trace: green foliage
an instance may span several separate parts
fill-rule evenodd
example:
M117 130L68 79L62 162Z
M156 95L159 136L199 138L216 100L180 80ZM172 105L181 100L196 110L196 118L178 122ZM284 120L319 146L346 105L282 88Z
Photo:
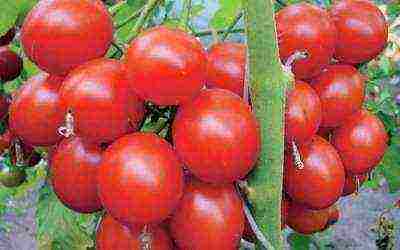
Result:
M35 5L38 1L39 0L14 0L16 3L18 9L18 13L17 24L20 25L22 24L25 17L28 13Z
M75 213L64 206L57 198L52 189L48 185L44 185L39 193L39 200L37 206L37 212L36 216L37 222L37 237L39 249L44 250L82 250L93 249L95 245L94 238L95 229L98 223L101 213L99 213L88 215Z
M295 233L291 233L288 237L288 241L290 245L292 250L309 250L310 248L311 240L311 236L304 235Z
M240 0L219 0L220 7L214 15L211 21L210 25L215 29L220 29L224 28L228 26L234 21L237 14L241 11L242 5L242 1Z
M19 12L19 11L16 4L14 0L4 0L0 1L0 36L4 35L7 31L15 25Z

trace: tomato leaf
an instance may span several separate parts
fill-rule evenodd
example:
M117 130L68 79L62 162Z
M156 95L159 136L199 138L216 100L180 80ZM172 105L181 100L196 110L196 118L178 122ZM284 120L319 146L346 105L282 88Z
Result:
M76 213L64 206L57 198L50 186L46 185L39 191L39 200L37 206L36 220L38 228L37 231L38 248L44 250L52 250L56 249L65 250L86 250L95 246L94 235L96 226L100 217L100 213L89 215Z
M119 24L125 20L130 16L136 12L144 5L145 1L141 0L139 1L128 1L128 4L126 4L122 7L121 8L114 17L114 23L118 25ZM127 43L130 35L131 31L135 25L136 19L133 19L127 23L122 27L121 27L116 31L116 35L119 41Z
M210 25L215 29L220 29L225 28L231 24L232 23L242 7L241 2L241 0L219 0L219 4L220 6L219 10L217 10L212 19Z
M18 9L18 13L17 24L20 25L22 24L26 16L31 9L37 4L38 0L15 0L16 5Z
M303 235L296 233L291 233L288 237L288 241L290 245L292 250L308 250L310 249L311 237L309 236Z
M380 172L384 175L385 178L388 183L390 192L393 193L399 190L400 190L400 145L399 140L400 142L400 136L398 135L397 137L393 137L391 141L391 144L387 150L384 156L382 161L378 167Z
M14 0L3 0L1 1L0 2L0 36L4 35L7 31L15 25L18 15L19 11Z

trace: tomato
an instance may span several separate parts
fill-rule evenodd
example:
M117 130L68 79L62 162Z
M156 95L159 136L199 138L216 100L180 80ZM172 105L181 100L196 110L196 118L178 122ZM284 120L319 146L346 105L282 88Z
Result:
M0 159L0 183L6 187L16 187L20 185L24 182L26 178L26 174L24 170L15 166L11 166L7 165L4 161L4 159Z
M24 141L24 143L34 146L50 146L62 139L57 130L63 124L64 116L60 109L60 101L59 90L62 80L62 78L51 76L46 73L39 73L39 74L31 78L19 89L10 106L9 123L11 132Z
M131 114L131 119L135 119L134 109L138 106L142 106L144 103L137 98L135 100L129 92L123 66L119 61L111 59L96 59L80 66L73 70L66 78L60 90L60 96L62 109L64 115L68 110L71 111L74 118L74 129L77 134L85 139L95 143L110 142L125 134L129 131L129 114Z
M3 119L8 113L9 106L9 102L8 98L3 95L0 95L0 119Z
M336 45L335 56L339 61L344 63L355 64L371 60L377 56L384 48L388 39L388 25L382 12L372 2L364 0L345 0L341 1L338 1L331 7L330 12L332 18L338 31L338 39Z
M379 163L385 152L387 147L388 137L383 124L376 116L365 110L361 110L350 117L344 122L342 126L333 131L332 143L338 151L347 173L352 174L364 174L369 172Z
M214 88L220 88L229 90L240 96L243 96L244 81L245 77L246 57L246 47L244 44L229 42L225 42L221 43L217 43L210 48L208 52L207 69L207 87Z
M9 130L7 130L2 134L0 136L0 154L10 147L11 141L11 132L10 134Z
M285 117L285 140L288 142L294 141L300 143L307 141L314 135L316 134L321 121L322 113L321 101L316 93L307 83L300 81L296 81L295 87L289 93L287 99Z
M98 191L103 205L110 214L119 221L126 225L160 222L168 216L178 204L182 196L184 184L182 166L175 154L171 146L164 140L153 134L147 133L134 133L120 138L108 147L103 156L103 160L101 166L98 171Z
M0 80L4 82L13 80L19 76L22 70L23 66L23 62L20 56L15 53L16 52L11 51L8 47L4 46L5 47L0 47Z
M178 246L183 249L200 250L206 249L211 250L221 250L219 249L229 250L238 249L239 242L244 228L245 221L241 199L238 196L232 184L208 184L192 179L186 186L184 195L170 222L170 231Z
M245 177L255 164L259 155L261 144L259 125L249 106L238 96L230 91L219 89L213 89L209 90L202 90L200 94L192 101L185 104L179 109L173 124L172 132L175 149L190 171L198 178L207 182L231 182Z
M364 183L368 176L368 174L356 175L347 174L343 191L342 196L347 196L356 192L359 187L357 187L357 179L360 186Z
M106 214L102 219L100 224L97 230L96 237L96 250L141 250L141 243L140 238L142 231L142 226L135 226L130 229L124 226L112 218L110 215ZM150 249L155 250L173 250L173 244L167 233L163 228L159 227L150 227L148 232L151 236L151 240Z
M322 118L321 127L337 127L348 117L357 111L361 108L365 97L365 83L363 77L357 70L357 69L349 65L331 65L316 78L312 82L312 86L316 91L320 98L322 103Z
M329 215L327 225L328 227L333 225L337 223L340 217L340 211L337 205L334 205L330 207L329 206L328 211Z
M291 201L291 203L288 210L287 225L294 230L299 233L304 234L312 234L323 230L327 224L329 216L329 212L327 209L317 210L312 210L300 204Z
M311 209L323 209L328 207L335 203L340 197L342 193L345 180L345 173L343 165L339 156L334 147L325 140L318 136L314 136L309 142L299 145L300 156L304 164L304 169L298 169L294 164L292 155L287 154L285 157L284 176L284 187L287 194L296 202L302 204Z
M300 79L308 79L317 75L321 72L323 68L329 64L334 52L335 45L337 40L337 33L333 22L326 11L316 6L306 3L298 3L286 7L282 9L276 14L276 18L280 56L282 61L285 61L296 52L307 52L307 58L296 61L293 66L293 71L296 77Z
M51 163L51 179L54 190L61 202L74 211L82 213L90 213L98 211L102 209L101 203L97 193L97 171L100 165L102 157L102 152L100 147L86 142L78 137L70 137L72 138L65 139L59 144L55 152L53 153Z
M33 8L25 19L21 32L21 42L26 55L43 70L51 74L60 75L64 75L77 66L93 59L101 57L105 55L113 39L113 22L104 5L100 0L42 0Z
M159 105L177 105L189 100L195 96L205 84L206 72L206 53L199 40L180 30L159 26L144 32L131 43L125 55L125 62L130 81L134 90L142 99L153 102Z
M14 27L10 29L4 34L4 35L0 37L0 46L4 46L10 44L14 38L16 33L16 31Z

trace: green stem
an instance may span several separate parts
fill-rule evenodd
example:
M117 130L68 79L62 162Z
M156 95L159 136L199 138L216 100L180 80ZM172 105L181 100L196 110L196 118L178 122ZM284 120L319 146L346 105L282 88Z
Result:
M183 5L183 9L182 16L180 22L180 26L186 30L187 32L188 30L190 20L192 5L192 1L190 0L184 0Z
M244 29L240 28L238 29L231 29L233 30L225 29L220 29L215 31L219 34L223 34L227 32L232 33L244 33L245 31ZM193 35L197 37L209 36L212 35L212 31L211 29L207 29L194 33Z
M113 16L117 14L120 9L126 4L126 1L122 1L112 6L108 9L110 14Z
M283 249L283 243L281 229L281 210L283 167L284 141L283 133L284 129L284 117L285 91L288 85L291 81L291 77L285 73L279 58L273 6L272 0L244 0L245 13L246 19L246 29L248 45L248 64L249 82L253 107L260 124L262 143L262 150L257 166L249 177L248 183L250 191L247 197L251 205L253 215L260 229L270 240L275 249ZM258 243L257 248L262 250L262 245Z
M236 16L234 20L230 25L226 31L227 32L224 32L222 37L221 40L224 41L228 38L229 34L233 33L231 32L234 28L238 22L239 22L243 15L243 13L244 12L240 11L237 16Z
M115 25L116 29L120 29L121 28L132 21L133 20L139 17L141 13L143 10L143 8L141 8L135 12L131 15L129 16L124 20L120 22Z
M161 2L163 1L161 0L149 0L144 7L144 8L139 17L128 38L128 41L132 41L140 32L145 23L147 18L155 7Z

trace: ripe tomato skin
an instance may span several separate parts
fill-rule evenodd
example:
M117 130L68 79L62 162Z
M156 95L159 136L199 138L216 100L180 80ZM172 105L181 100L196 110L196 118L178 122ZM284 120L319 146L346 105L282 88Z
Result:
M119 61L111 59L97 59L79 66L70 73L65 80L60 91L62 109L65 115L68 110L72 111L74 118L74 129L77 134L89 141L96 143L110 142L123 135L129 131L129 114L133 114L132 111L134 107L144 105L139 99L133 99L128 87L124 69Z
M331 65L312 81L312 86L320 97L322 104L322 118L321 127L337 127L348 117L360 109L361 109L365 96L365 83L362 75L353 66L347 65Z
M189 100L195 96L205 84L206 70L206 53L200 42L196 38L191 36L183 31L176 29L171 29L163 26L159 26L144 32L131 43L128 49L124 60L131 83L134 90L142 99L154 102L159 105L177 105Z
M104 56L112 41L113 37L113 22L104 5L100 0L42 0L30 11L23 24L21 32L21 42L27 56L43 70L51 74L60 75L65 75L74 68L90 60Z
M73 210L80 213L90 213L98 211L102 209L101 203L97 193L97 169L99 168L102 157L102 152L99 146L85 142L82 138L76 137L72 137L63 140L58 146L55 152L53 153L51 163L51 179L54 190L61 202L68 207Z
M0 80L5 82L13 80L19 76L22 70L23 66L23 62L20 56L16 54L16 53L12 51L6 46L2 47L0 47Z
M260 133L258 123L250 108L240 97L229 91L221 89L205 89L193 100L180 107L174 121L172 131L173 139L176 151L190 171L198 178L206 182L220 183L221 182L232 182L246 176L248 172L252 169L259 155L261 145Z
M60 108L60 102L59 89L63 79L58 77L48 75L47 73L39 73L39 74L31 78L19 89L10 106L9 111L9 124L11 132L18 137L22 139L24 143L33 146L50 146L61 140L61 137L57 131L64 121L64 116Z
M0 46L4 46L10 44L14 38L15 36L16 31L14 27L10 29L7 32L7 33L0 37Z
M285 138L287 142L296 141L294 142L301 143L306 141L316 134L320 124L322 116L322 108L320 99L315 91L306 83L302 81L296 81L295 87L289 93L287 99L285 117Z
M342 125L342 126L333 131L332 143L338 151L347 173L352 174L364 174L369 172L379 163L385 152L387 147L388 137L383 124L376 116L365 110L360 110L347 119Z
M385 47L388 37L388 25L382 12L372 2L364 0L345 0L343 1L338 1L330 8L330 14L338 31L338 39L336 45L335 56L340 62L352 64L356 64L370 60L377 56Z
M367 176L368 174L357 175L353 175L347 174L343 191L342 196L347 196L354 193L357 189L357 179L355 178L358 178L360 187L363 183L364 183L368 176Z
M4 118L7 114L9 109L9 104L10 104L8 99L4 95L0 95L0 120Z
M299 233L304 234L312 234L323 230L328 222L329 214L328 209L316 210L312 210L300 204L293 202L291 202L288 210L287 225L294 230Z
M293 71L297 79L308 79L315 76L321 72L324 67L328 65L333 55L337 37L337 33L334 24L325 10L307 3L299 3L285 7L276 14L277 29L280 55L282 61L286 61L289 57L297 51L302 51L307 52L308 58L299 60L293 64Z
M170 228L171 234L178 246L182 249L201 250L205 249L212 250L221 250L219 249L230 250L237 249L244 227L245 220L243 211L242 202L238 196L232 184L209 184L193 179L186 186L184 195L170 222Z
M215 44L210 48L208 52L207 69L207 87L212 88L220 88L229 90L240 96L243 96L244 80L245 76L246 54L246 46L243 44L231 42L224 42Z
M183 194L183 190L184 184L182 166L175 154L171 146L164 140L153 134L147 133L133 133L120 138L108 147L103 156L103 161L98 171L98 190L102 203L105 208L112 216L125 225L144 224L160 222L166 218L178 204L179 201Z
M340 197L342 193L345 180L345 173L343 165L339 156L335 148L324 139L318 136L314 136L311 140L304 144L299 144L299 151L304 165L304 169L298 169L294 164L293 158L291 154L285 154L284 179L284 185L286 193L296 202L302 204L311 209L323 209L328 207L335 203Z
M102 219L100 224L97 230L96 237L96 250L141 250L140 242L139 238L141 233L142 227L137 225L133 227L129 228L124 226L114 219L107 213ZM173 244L167 233L163 228L156 226L149 229L152 237L150 249L155 250L173 250Z

